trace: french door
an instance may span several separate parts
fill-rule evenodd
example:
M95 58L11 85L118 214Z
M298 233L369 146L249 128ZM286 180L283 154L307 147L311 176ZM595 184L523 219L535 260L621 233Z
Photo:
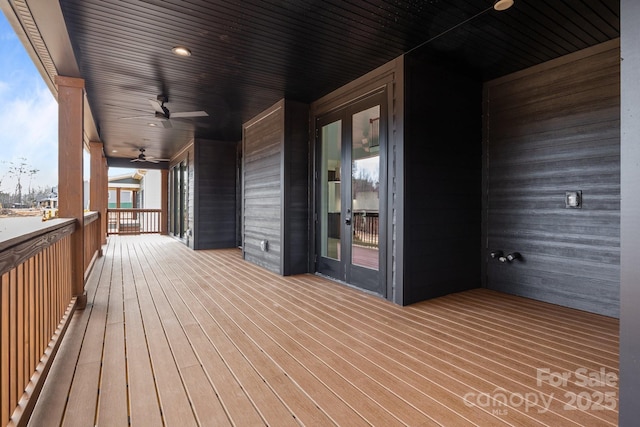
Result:
M384 296L386 287L381 272L385 243L384 223L385 213L384 207L386 174L385 137L384 93L382 92L340 110L318 117L316 125L317 132L316 225L317 272Z

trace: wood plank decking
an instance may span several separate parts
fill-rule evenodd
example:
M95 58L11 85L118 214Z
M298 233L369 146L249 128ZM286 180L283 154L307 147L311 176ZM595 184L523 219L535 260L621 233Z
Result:
M30 423L34 426L174 426L341 425L420 426L499 425L594 426L617 425L618 320L480 289L436 299L404 308L312 275L281 277L241 260L239 250L192 251L171 238L156 236L111 237L104 257L98 260L88 283L88 307L75 313Z

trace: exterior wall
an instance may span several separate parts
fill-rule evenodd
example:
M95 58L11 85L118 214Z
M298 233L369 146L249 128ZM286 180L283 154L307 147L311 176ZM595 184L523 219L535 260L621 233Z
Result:
M161 209L161 170L147 170L140 183L142 194L142 208L149 209Z
M284 251L281 260L281 272L285 275L297 274L307 272L309 256L308 246L309 238L309 189L312 181L309 180L309 170L308 166L310 153L309 138L309 105L286 100L285 105L285 112L284 123L285 135L282 161L283 163L282 172L283 176L281 193L283 198L282 209L282 232L281 239Z
M621 225L621 234L620 339L619 426L624 427L636 426L640 417L640 405L638 405L638 392L640 388L640 328L640 265L637 258L640 251L640 176L640 120L640 81L637 74L640 69L640 3L636 0L621 0L621 53L623 60L621 64L621 160L621 184L622 188Z
M280 262L282 254L281 227L281 207L282 203L281 186L281 163L284 135L284 105L280 102L243 126L243 246L243 254L245 259L280 274ZM264 240L269 246L263 251L260 246Z
M619 42L615 40L488 83L485 87L485 117L484 158L485 176L484 231L486 270L489 288L610 316L619 316L620 159L620 79ZM501 249L506 253L518 251L524 258L520 261L502 263L487 256L488 251ZM582 190L582 209L566 209L564 192Z
M242 234L244 258L277 273L285 275L307 272L308 222L308 105L282 100L243 125ZM267 242L263 251L262 242Z
M196 139L194 143L195 180L194 193L194 219L195 223L194 236L194 249L230 248L236 246L236 151L237 143L203 140Z
M480 286L481 172L481 118L482 84L480 80L461 71L459 67L435 56L422 54L418 51L405 56L405 106L404 143L401 147L405 170L400 170L404 180L404 231L403 240L404 262L404 286L402 304L409 304L431 298Z

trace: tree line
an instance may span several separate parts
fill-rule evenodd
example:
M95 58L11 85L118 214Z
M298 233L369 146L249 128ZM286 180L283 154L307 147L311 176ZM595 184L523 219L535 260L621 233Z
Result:
M52 191L52 187L43 188L39 186L37 189L32 187L32 181L39 171L39 170L30 165L26 158L21 157L14 161L0 161L0 166L3 166L4 172L0 172L0 204L4 207L10 207L16 205L31 207L35 206L37 200L43 198L48 197ZM12 190L5 191L2 184L7 182L7 177L17 184ZM26 184L26 192L25 189L25 182Z

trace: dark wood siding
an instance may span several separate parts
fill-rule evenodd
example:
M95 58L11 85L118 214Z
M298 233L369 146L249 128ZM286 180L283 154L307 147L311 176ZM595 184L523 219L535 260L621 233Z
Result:
M523 257L522 261L504 263L487 258L487 284L489 288L612 316L619 316L620 123L619 45L617 40L485 84L485 187L486 193L484 234L487 250L519 251ZM565 191L582 191L583 200L582 209L566 209L565 204Z
M285 107L284 128L285 132L283 156L283 167L282 194L283 198L282 227L283 232L282 239L284 247L281 270L284 275L304 273L308 271L309 246L309 190L310 186L309 173L309 105L290 101L285 101Z
M243 138L243 252L246 259L277 273L286 275L307 272L308 245L308 105L281 100L258 116L244 125ZM268 241L268 249L264 252L261 247L261 241Z
M404 292L403 305L480 286L481 150L481 118L482 82L461 72L458 67L433 57L406 55L405 60L404 186Z
M275 272L280 272L281 243L281 161L284 132L283 126L284 118L283 104L279 103L244 126L243 139L244 166L243 193L243 251L245 259ZM260 245L263 240L268 241L268 251L262 251Z
M195 177L195 201L195 222L194 249L200 249L231 248L236 246L236 151L237 143L205 140L195 140L194 145Z

